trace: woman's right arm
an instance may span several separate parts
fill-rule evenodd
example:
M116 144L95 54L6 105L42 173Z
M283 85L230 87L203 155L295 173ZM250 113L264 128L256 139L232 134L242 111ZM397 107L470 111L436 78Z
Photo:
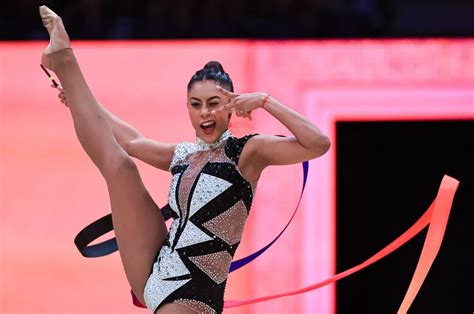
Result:
M114 136L119 145L131 156L141 160L146 163L163 170L168 171L173 155L176 144L162 143L145 137L134 127L116 116L106 109L100 102L99 105L104 113L107 120L113 131ZM60 92L58 96L61 100L61 102L67 105L67 99L61 87L57 87Z

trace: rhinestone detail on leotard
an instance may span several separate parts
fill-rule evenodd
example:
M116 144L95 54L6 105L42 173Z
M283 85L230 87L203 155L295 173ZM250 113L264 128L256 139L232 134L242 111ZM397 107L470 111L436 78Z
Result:
M233 206L228 210L214 218L204 223L203 226L210 231L230 245L236 244L240 241L241 237L247 217L247 208L246 210L245 205L241 200Z
M158 255L145 287L144 296L147 307L154 312L161 305L172 302L184 305L198 312L206 313L210 309L217 313L222 313L224 291L231 261L239 244L251 203L256 183L246 180L239 171L237 165L243 148L250 136L238 139L234 137L227 130L216 143L208 144L198 138L196 143L181 143L177 145L170 168L172 176L168 202L175 214L167 238Z
M208 276L218 284L222 283L227 278L228 272L232 257L227 251L223 251L200 256L193 256L188 258L193 262Z
M175 303L183 305L201 314L214 314L217 312L214 310L206 304L205 303L194 300L188 299L179 299L173 302L174 303Z

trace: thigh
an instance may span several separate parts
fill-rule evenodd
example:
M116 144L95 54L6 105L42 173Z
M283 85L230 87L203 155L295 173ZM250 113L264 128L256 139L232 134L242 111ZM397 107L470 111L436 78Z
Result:
M127 278L135 295L143 302L143 290L151 269L155 256L165 240L167 229L162 214L146 189L141 179L136 166L132 159L128 157L115 169L107 172L106 179L112 210L112 218L119 251Z

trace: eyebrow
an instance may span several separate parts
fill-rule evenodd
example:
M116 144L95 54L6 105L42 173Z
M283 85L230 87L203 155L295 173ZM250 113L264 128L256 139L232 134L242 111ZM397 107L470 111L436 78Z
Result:
M209 98L208 97L207 101L210 101L216 98L219 99L221 98L218 96L213 96ZM191 101L192 100L202 101L200 99L195 97L191 97Z

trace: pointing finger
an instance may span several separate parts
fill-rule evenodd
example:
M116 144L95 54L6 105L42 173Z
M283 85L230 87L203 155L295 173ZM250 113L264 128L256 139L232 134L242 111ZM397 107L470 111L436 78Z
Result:
M225 109L225 105L223 105L218 108L211 111L212 114L216 114L214 113L221 111Z
M224 110L231 111L235 105L236 104L232 101L231 101L228 103L223 105L216 109L211 111L212 114L216 114L214 113Z
M234 96L238 96L236 94L225 89L218 85L216 85L217 90L223 94L231 98L236 97Z

